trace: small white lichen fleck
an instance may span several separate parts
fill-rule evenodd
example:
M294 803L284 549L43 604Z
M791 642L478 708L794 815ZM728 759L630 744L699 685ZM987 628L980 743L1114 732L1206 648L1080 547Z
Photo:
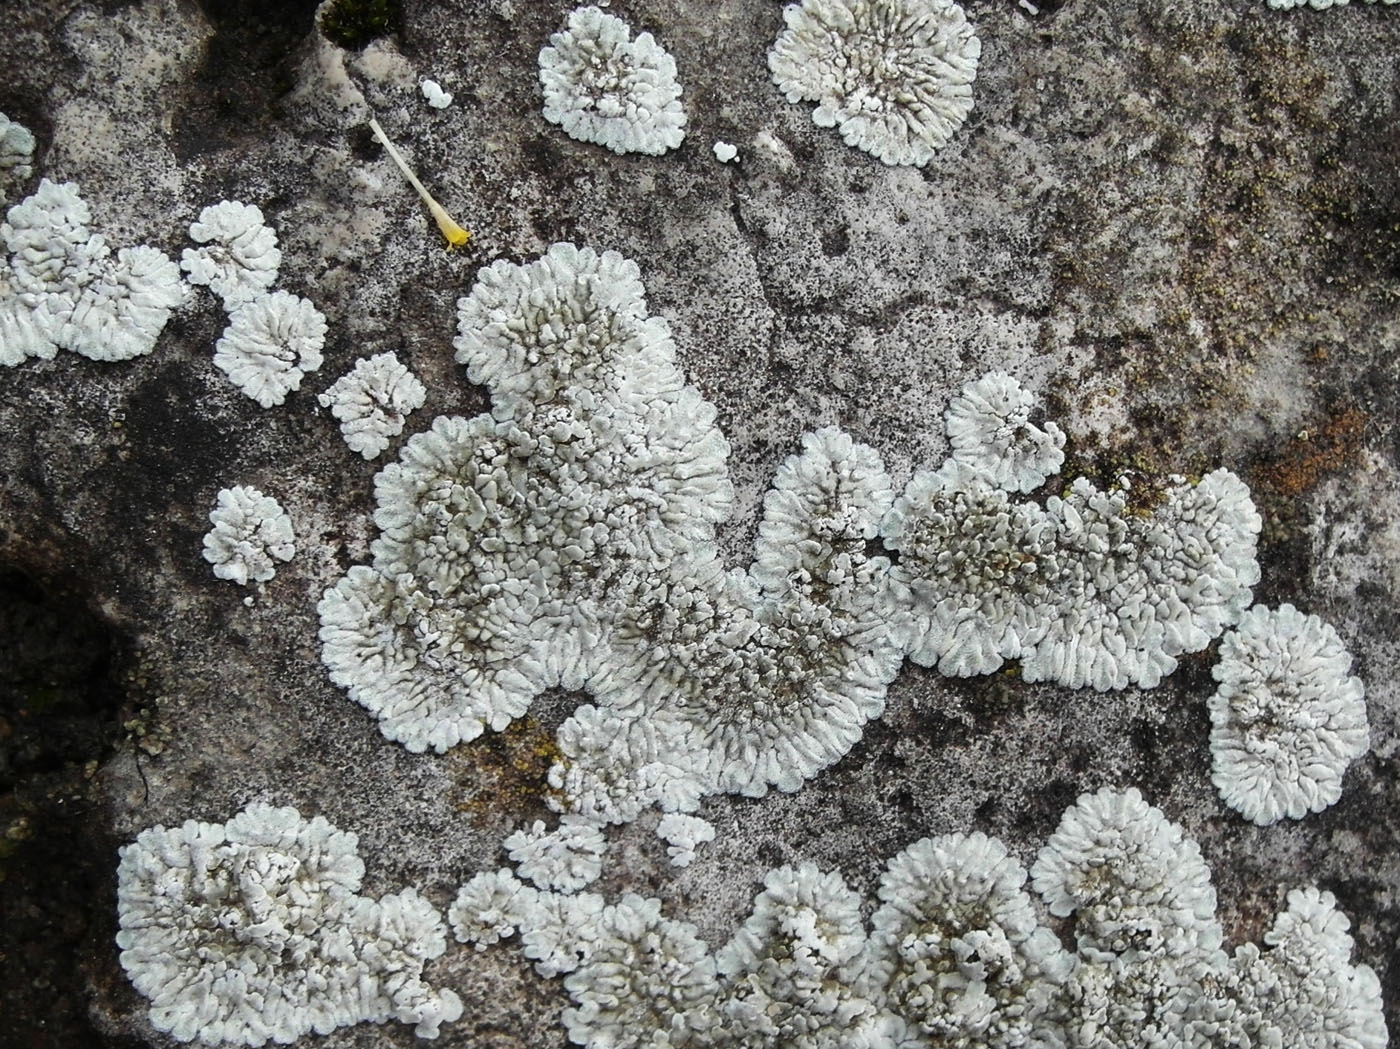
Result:
M212 564L217 577L246 585L249 580L264 582L272 579L275 573L274 560L286 562L295 554L294 535L290 519L276 500L249 486L239 486L219 491L217 507L208 516L214 527L204 537L204 558Z
M809 101L818 103L812 119L820 127L840 126L844 140L890 165L925 165L965 121L972 107L972 89L982 48L961 7L949 0L804 0L785 9L786 28L769 52L768 63L773 79L790 102Z
M738 150L736 146L731 143L721 140L715 142L713 146L713 152L717 160L722 163L728 163L734 161L738 155Z
M451 105L453 98L453 94L444 90L439 83L431 79L424 79L420 85L420 89L429 106L436 109L444 109Z
M657 835L668 843L668 855L673 866L686 867L693 861L696 848L701 844L714 840L715 828L707 821L699 817L678 813L668 813L661 818L657 828Z
M685 117L674 59L645 31L632 40L628 24L592 5L571 12L566 29L553 34L539 55L540 80L544 96L544 117L576 139L601 145L617 153L637 152L658 155L679 146L684 137Z
M223 201L203 208L197 221L190 226L189 235L202 247L184 250L181 265L191 283L210 287L222 300L226 309L231 310L238 305L265 294L277 278L281 257L275 232L265 224L263 214L258 207L235 201Z
M328 1033L338 1027L391 1018L414 1025L418 1037L437 1038L439 1024L460 1018L463 1004L452 990L435 991L421 980L423 965L446 949L445 929L438 911L412 888L375 900L358 894L364 871L354 834L339 831L322 817L304 821L295 809L253 804L223 825L188 821L178 828L152 827L119 851L118 910L121 963L138 992L148 998L151 1025L178 1040L260 1047L269 1041L284 1044L311 1033Z
M32 164L36 141L33 135L26 127L8 118L4 113L0 113L0 205L6 201L6 190L12 184L22 183L33 175Z
M367 459L374 459L388 446L390 439L403 431L406 416L422 406L426 398L426 387L390 352L359 360L351 372L343 376L318 398L320 405L329 408L340 424L341 431L349 448Z
M279 291L241 303L230 313L230 323L217 343L214 362L240 390L266 408L282 404L287 394L298 389L304 373L320 368L327 325L324 317L310 301L284 291Z
M1211 718L1212 778L1224 801L1247 819L1262 825L1321 811L1340 798L1345 769L1368 749L1368 724L1362 682L1348 673L1352 661L1335 629L1316 616L1303 614L1288 603L1274 611L1259 605L1247 612L1235 629L1225 634L1213 676L1221 684L1208 702Z

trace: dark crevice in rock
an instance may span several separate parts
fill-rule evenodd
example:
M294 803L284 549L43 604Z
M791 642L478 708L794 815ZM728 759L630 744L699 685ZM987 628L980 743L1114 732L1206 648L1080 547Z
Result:
M189 104L175 117L172 147L181 161L235 144L240 138L256 132L257 124L276 115L277 102L294 87L294 52L314 27L315 0L200 0L200 6L215 31L208 43L204 62L190 83Z
M363 48L374 39L392 34L403 34L404 24L402 0L335 0L323 15L321 27L327 38L341 47L351 50Z
M118 702L111 689L112 643L103 625L83 609L75 609L60 596L46 592L27 575L11 568L0 568L0 636L7 638L0 655L0 790L13 791L18 782L60 770L68 762L100 756L104 748L102 723Z
M79 1049L115 1045L98 1034L88 1021L87 968L109 968L102 957L114 931L113 869L116 848L107 835L94 774L119 737L124 705L123 672L129 664L125 643L89 606L81 590L69 584L51 584L9 565L0 568L0 733L0 968L13 975L0 982L0 1009L10 1044L32 1049Z
M368 124L357 124L348 130L346 138L351 157L362 162L375 162L385 153L383 147Z
M1017 815L1016 826L1032 840L1046 840L1059 824L1066 809L1073 805L1085 788L1081 783L1060 777L1044 782L1036 791L1027 795L1027 804Z

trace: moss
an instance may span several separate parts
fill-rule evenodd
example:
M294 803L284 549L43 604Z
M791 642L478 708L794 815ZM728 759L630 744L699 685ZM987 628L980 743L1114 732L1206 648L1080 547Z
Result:
M402 0L335 0L320 20L320 27L325 36L334 43L349 50L358 50L376 38L401 32L403 25Z
M1068 496L1076 479L1085 478L1101 491L1117 490L1119 479L1126 475L1132 482L1126 493L1127 512L1139 517L1149 516L1163 501L1171 484L1169 478L1172 473L1182 472L1176 449L1170 446L1145 446L1117 449L1083 447L1071 448L1054 482L1056 491L1062 498Z
M456 810L471 815L483 825L497 813L504 802L512 811L541 812L540 803L560 793L548 784L548 770L564 757L552 735L535 717L529 714L510 723L502 732L486 734L480 741L483 745L471 756L462 755L454 775L461 793L455 803Z

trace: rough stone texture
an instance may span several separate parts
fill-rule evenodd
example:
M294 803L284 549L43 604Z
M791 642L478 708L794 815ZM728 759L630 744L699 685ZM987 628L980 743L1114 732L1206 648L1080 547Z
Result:
M1133 784L1198 840L1218 886L1228 940L1259 938L1291 887L1317 881L1352 919L1358 955L1381 974L1391 1030L1400 1030L1400 688L1397 373L1400 345L1400 12L1381 6L1273 13L1261 0L1143 0L1138 4L1043 3L1036 17L1009 0L967 4L984 46L971 120L925 170L885 168L779 97L764 63L782 16L773 0L617 0L611 8L675 55L690 117L685 145L665 158L620 156L569 139L540 116L535 57L570 5L519 0L405 0L403 32L348 54L315 32L311 4L218 0L33 0L0 6L0 109L37 133L36 176L79 180L100 233L178 254L201 207L226 197L260 205L285 251L278 287L311 298L329 319L325 368L278 409L263 411L232 387L211 361L225 315L203 292L177 313L151 356L123 364L33 360L0 376L0 625L17 655L0 667L3 1015L23 1047L157 1044L113 946L115 846L153 823L227 818L252 799L292 805L359 834L369 894L415 886L442 907L470 873L502 864L501 838L540 816L554 728L577 697L544 696L522 724L442 756L407 754L325 678L315 638L320 591L368 553L373 465L349 453L315 395L359 357L393 349L430 389L410 429L485 406L452 362L453 304L489 260L531 258L562 238L636 258L654 311L671 322L687 373L719 410L742 507L722 533L734 561L747 561L764 489L805 430L836 422L880 451L898 482L946 453L940 414L959 385L993 367L1014 373L1069 433L1064 479L1232 468L1248 482L1265 521L1258 600L1319 614L1338 628L1367 687L1373 749L1349 771L1340 803L1302 821L1258 829L1224 808L1210 784L1206 706L1214 645L1154 690L1101 695L1019 683L1014 672L954 682L908 664L889 692L888 712L848 757L797 794L705 804L718 837L682 872L670 867L652 815L618 831L598 891L656 894L715 945L742 919L767 867L812 859L870 896L885 859L924 834L985 830L1027 863L1080 791ZM561 988L532 975L516 951L454 948L428 971L467 1003L441 1046L561 1046ZM210 576L199 546L218 489L255 484L291 513L300 552L252 597ZM452 254L364 125L373 112L474 241ZM325 1047L409 1045L408 1028L352 1028L320 1040ZM430 75L457 97L450 109L429 109L417 88ZM715 163L716 138L739 145L739 164Z

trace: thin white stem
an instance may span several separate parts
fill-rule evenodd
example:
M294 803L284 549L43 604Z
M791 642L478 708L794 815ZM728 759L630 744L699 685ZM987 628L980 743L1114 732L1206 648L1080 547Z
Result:
M436 203L383 130L377 119L370 117L369 126L404 175L417 192L425 204L431 207Z
M405 177L416 191L432 215L438 227L450 246L458 246L466 243L470 238L471 234L456 223L441 205L431 196L394 145L389 139L376 119L372 116L368 122L371 129Z

